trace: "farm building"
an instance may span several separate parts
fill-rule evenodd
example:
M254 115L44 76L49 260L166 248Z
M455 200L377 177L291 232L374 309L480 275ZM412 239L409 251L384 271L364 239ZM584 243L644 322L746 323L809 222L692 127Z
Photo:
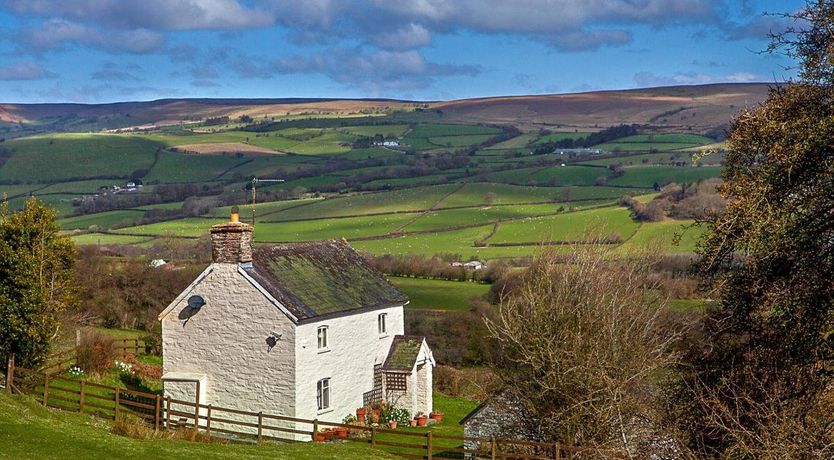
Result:
M463 425L465 437L470 438L465 443L464 447L468 449L476 449L481 448L477 439L487 439L492 437L510 439L524 440L523 419L521 412L522 405L507 391L497 393L483 402L458 422Z
M424 338L404 335L403 307L409 299L343 241L327 241L252 248L252 226L240 222L234 210L230 222L211 227L213 262L158 316L162 323L164 393L173 399L283 416L338 422L361 407L385 401L408 410L412 414L432 411L432 353Z

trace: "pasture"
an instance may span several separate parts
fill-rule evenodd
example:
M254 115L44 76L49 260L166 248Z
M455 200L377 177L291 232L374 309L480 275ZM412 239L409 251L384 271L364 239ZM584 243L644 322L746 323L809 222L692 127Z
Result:
M410 309L449 310L466 310L470 308L470 299L483 297L489 290L490 285L475 282L463 281L453 281L406 277L392 277L388 280L409 296L410 302L405 308Z

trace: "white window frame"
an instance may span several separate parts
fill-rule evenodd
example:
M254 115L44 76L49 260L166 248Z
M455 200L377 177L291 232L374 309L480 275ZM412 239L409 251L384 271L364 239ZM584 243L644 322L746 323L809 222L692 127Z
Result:
M378 313L378 319L377 323L378 327L378 334L383 337L388 335L387 326L387 313Z
M330 406L331 400L331 392L330 377L321 379L317 382L316 392L317 412L320 413L332 410Z
M317 327L317 351L322 352L329 351L329 326L325 325Z

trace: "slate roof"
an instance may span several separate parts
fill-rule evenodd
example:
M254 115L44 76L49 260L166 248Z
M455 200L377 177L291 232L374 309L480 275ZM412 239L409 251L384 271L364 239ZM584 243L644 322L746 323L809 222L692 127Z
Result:
M416 336L396 335L393 340L386 359L383 365L383 370L397 372L410 372L413 368L418 357L423 343L425 339L423 336Z
M352 310L388 307L404 304L409 298L393 285L379 272L368 264L366 260L343 241L330 240L328 241L286 244L256 248L253 252L252 265L244 268L247 273L300 320Z

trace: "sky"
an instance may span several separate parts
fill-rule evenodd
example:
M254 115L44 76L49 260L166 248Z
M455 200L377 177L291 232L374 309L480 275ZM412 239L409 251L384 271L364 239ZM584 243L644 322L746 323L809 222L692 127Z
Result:
M769 32L779 32L793 23L773 13L793 12L804 5L804 0L189 0L0 0L0 102L68 102L91 103L188 97L278 98L291 97L356 98L378 97L417 100L443 100L490 96L558 93L723 82L780 82L795 76L788 57L766 53Z

